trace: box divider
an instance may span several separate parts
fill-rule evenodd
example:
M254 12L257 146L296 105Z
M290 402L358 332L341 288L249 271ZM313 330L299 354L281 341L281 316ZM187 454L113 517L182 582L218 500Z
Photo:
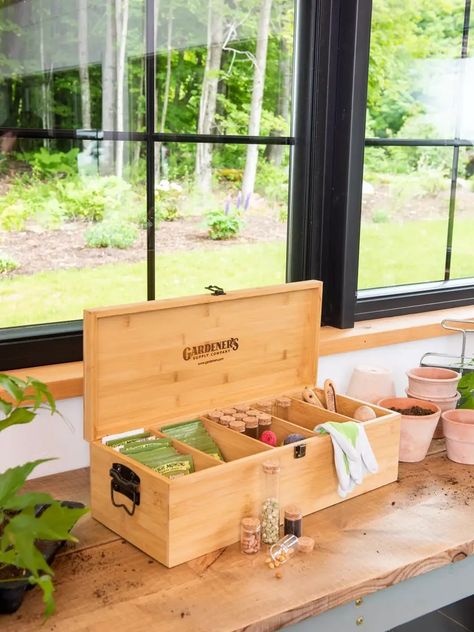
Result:
M214 466L223 464L223 462L216 458L200 450L181 441L166 435L159 430L152 428L148 428L155 436L171 440L172 444L177 450L179 453L186 454L192 455L195 467L195 471L199 471Z
M260 441L237 432L204 417L201 417L203 424L219 446L223 454L226 461L232 461L263 452L275 450L274 448Z

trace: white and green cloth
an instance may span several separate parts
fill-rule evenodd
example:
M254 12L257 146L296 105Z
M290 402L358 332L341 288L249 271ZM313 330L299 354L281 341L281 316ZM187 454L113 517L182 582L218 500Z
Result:
M343 498L353 491L356 485L361 484L367 473L376 473L379 467L362 423L351 422L328 422L315 426L314 431L322 434L329 433L333 445L335 466L338 478L338 494Z

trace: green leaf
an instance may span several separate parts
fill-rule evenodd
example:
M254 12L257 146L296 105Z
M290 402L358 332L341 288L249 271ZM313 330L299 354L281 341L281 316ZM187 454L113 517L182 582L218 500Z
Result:
M22 408L17 408L8 416L3 420L0 421L0 431L1 431L13 425L25 424L30 422L36 417L36 413L27 408L21 407Z
M7 500L3 505L4 509L12 511L19 511L30 507L34 509L37 505L49 504L56 501L48 494L44 493L37 493L31 492L20 495L17 495Z
M13 405L0 398L0 412L7 416L9 415L13 407Z
M32 515L28 515L24 513L14 517L5 528L3 534L2 538L7 540L13 548L16 554L16 558L15 565L28 569L32 574L37 575L42 571L53 575L52 570L47 563L42 554L35 545L35 539L34 535L29 529L28 525L37 519Z
M55 604L53 596L54 588L51 576L49 575L42 575L38 577L31 577L29 580L31 584L36 585L42 590L43 594L43 602L45 605L45 617L51 616L55 611Z
M40 460L29 462L21 466L11 468L0 474L0 507L16 494L16 493L24 484L27 478L37 466L52 459L40 459Z
M0 373L0 389L4 390L17 402L23 401L22 400L23 393L22 389L18 383L18 378L14 378L13 376L2 373Z
M70 531L79 519L89 511L87 508L70 508L63 506L57 501L48 507L36 520L36 529L37 537L41 539L77 541L75 537L70 534Z

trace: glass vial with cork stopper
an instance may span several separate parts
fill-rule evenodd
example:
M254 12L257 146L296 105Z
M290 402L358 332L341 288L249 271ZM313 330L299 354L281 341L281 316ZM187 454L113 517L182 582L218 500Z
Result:
M244 422L239 420L233 419L233 420L229 422L229 429L235 431L239 433L244 433L246 428L245 424Z
M270 414L261 412L258 416L258 438L260 438L262 433L267 430L271 430L272 421L272 417Z
M280 514L279 490L280 484L280 466L277 462L271 461L267 461L263 463L264 483L264 495L262 505L262 541L267 544L273 544L278 541L279 536Z
M240 540L241 546L241 552L247 554L255 554L260 550L261 536L261 524L259 518L248 517L241 520Z
M281 419L288 421L289 414L289 410L291 405L291 399L288 397L280 397L275 400L275 416Z
M302 521L303 515L301 510L298 506L294 505L290 505L285 507L284 514L284 534L286 535L290 534L295 535L298 539L302 534Z
M298 549L298 538L294 535L290 534L284 536L270 547L270 555L274 564L277 566L286 562Z
M242 419L242 421L245 425L245 434L251 438L258 439L259 433L259 425L258 418L250 416L247 416Z

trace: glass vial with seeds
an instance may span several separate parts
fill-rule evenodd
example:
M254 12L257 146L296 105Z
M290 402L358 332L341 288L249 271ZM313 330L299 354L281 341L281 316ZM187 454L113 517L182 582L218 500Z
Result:
M241 524L240 539L241 547L241 552L247 554L255 554L260 550L261 540L261 526L260 519L249 517L242 519Z
M219 422L219 421L224 414L221 410L215 410L207 414L210 420L211 419L212 421Z
M245 434L251 438L258 439L259 435L259 425L258 418L250 416L245 416L242 421L245 425Z
M279 536L280 514L279 492L280 482L280 467L278 463L273 461L267 461L263 464L264 482L264 494L262 506L262 514L261 518L262 526L262 541L267 544L273 544L278 541Z
M244 433L246 428L246 427L244 422L239 420L233 419L233 420L229 422L229 429L230 429L239 433Z
M285 507L284 514L284 535L295 535L298 539L302 534L302 521L303 515L301 510L298 506L294 505L290 505Z
M297 550L298 542L298 538L294 535L290 534L286 535L277 542L271 546L270 551L270 555L275 566L281 565L287 561Z
M267 430L271 430L272 421L272 417L270 414L261 412L258 416L258 438L260 438L262 433Z
M268 399L266 400L261 400L256 403L256 406L263 412L270 414L272 413L274 402L274 400Z
M228 427L231 422L235 421L235 418L231 415L222 415L219 420L218 423L227 427Z

